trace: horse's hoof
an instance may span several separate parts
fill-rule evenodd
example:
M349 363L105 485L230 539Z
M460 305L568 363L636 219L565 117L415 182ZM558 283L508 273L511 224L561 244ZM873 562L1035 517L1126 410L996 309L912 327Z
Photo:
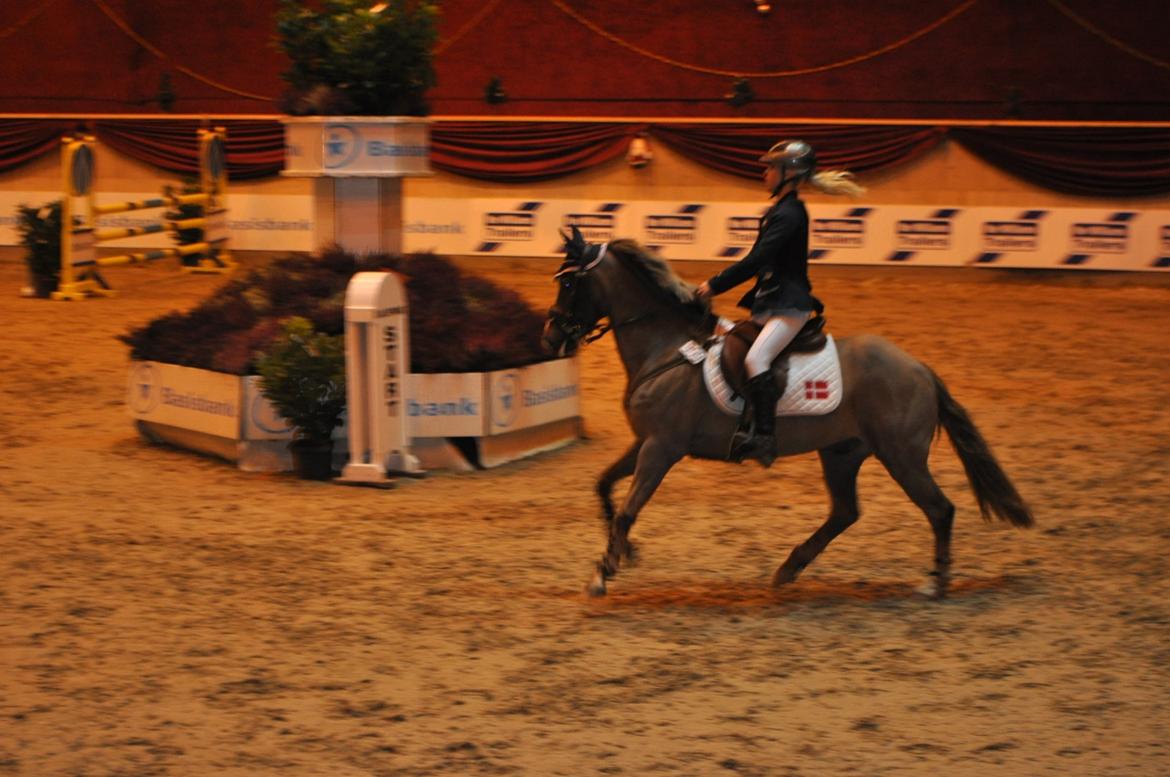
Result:
M799 570L785 566L781 566L773 575L771 583L773 587L780 587L794 582L797 578L799 574Z
M633 543L629 543L623 555L626 567L633 567L637 565L641 558L640 553L637 548Z
M931 601L939 601L945 599L947 593L948 581L937 576L931 576L920 586L915 589L915 595Z
M607 589L604 577L599 574L595 574L586 587L587 594L591 597L601 597L606 595Z

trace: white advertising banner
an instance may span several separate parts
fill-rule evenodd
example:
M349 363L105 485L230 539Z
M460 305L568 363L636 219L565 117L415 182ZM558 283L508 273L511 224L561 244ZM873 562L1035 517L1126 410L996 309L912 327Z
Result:
M406 403L407 429L410 437L479 437L485 435L487 411L484 405L484 373L449 373L427 374L410 373Z
M868 205L839 202L810 204L810 259L814 264L1001 267L1091 270L1170 271L1170 210L1123 210L1096 208L943 207L908 205ZM562 242L558 232L576 224L592 243L628 236L652 248L669 260L737 260L749 250L767 203L687 203L656 201L519 200L409 197L404 197L403 230L404 250L456 255L560 257ZM312 195L228 194L230 244L233 250L314 251ZM0 192L0 244L17 245L16 210L19 204L40 205L61 197L59 192ZM138 227L158 222L159 211L142 211L101 217L101 227ZM174 244L166 234L156 234L102 243L101 247L166 247ZM100 203L156 197L157 191L97 196Z
M241 380L238 376L150 361L133 363L130 371L127 388L127 405L132 418L202 432L224 438L241 439Z
M813 263L1128 270L1170 270L1170 211L1078 208L1039 209L811 203L810 210L810 258ZM405 249L458 255L561 256L560 232L575 224L592 243L629 236L671 260L737 260L749 251L767 203L688 203L657 201L611 201L456 199L407 197L404 204Z
M579 362L575 359L561 359L511 370L488 373L488 398L490 417L487 434L496 435L564 419L580 416Z
M312 198L308 195L250 195L229 193L226 198L229 247L233 250L293 251L306 252L314 250ZM18 245L20 241L17 229L19 205L38 207L61 199L61 192L0 192L0 245ZM97 219L98 228L142 227L161 223L165 207L103 216ZM98 245L103 248L149 249L175 246L174 239L164 232L103 242ZM160 197L158 190L115 194L96 194L97 204L104 205L125 201L144 200Z
M289 176L335 177L398 177L430 174L430 123L428 119L409 117L356 117L335 116L327 118L315 117L284 118L285 132L285 168L283 174Z

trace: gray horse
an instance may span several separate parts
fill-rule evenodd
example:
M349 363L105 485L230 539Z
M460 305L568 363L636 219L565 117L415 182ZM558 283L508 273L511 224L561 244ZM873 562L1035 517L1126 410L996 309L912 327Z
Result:
M566 238L566 260L556 275L560 287L544 329L543 344L551 353L564 354L612 329L628 380L624 406L636 440L600 477L597 486L607 525L608 545L586 590L593 595L605 595L606 583L635 552L628 536L631 526L670 468L684 456L726 461L738 420L719 409L709 395L700 368L683 359L678 349L691 339L702 343L712 335L713 318L708 308L665 262L628 239L604 245L586 244L574 227L573 238ZM837 339L844 393L838 408L824 415L779 417L776 430L779 456L818 451L832 506L827 520L788 556L772 577L774 587L789 583L860 515L855 481L861 464L873 454L929 520L935 538L934 569L921 592L936 599L946 595L951 561L950 545L954 508L927 469L930 446L940 427L946 430L962 463L985 521L994 515L1020 528L1033 525L1033 516L967 414L931 369L878 336L864 335ZM616 481L634 475L626 499L615 512L611 496Z

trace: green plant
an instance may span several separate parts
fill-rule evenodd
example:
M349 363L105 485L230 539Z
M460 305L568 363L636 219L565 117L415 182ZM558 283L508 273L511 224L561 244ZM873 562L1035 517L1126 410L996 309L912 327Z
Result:
M289 57L291 67L281 75L291 88L282 107L291 114L425 115L430 111L424 94L436 82L431 53L437 37L438 4L424 0L390 0L374 4L373 0L324 0L317 12L298 0L283 0L276 17L275 46Z
M25 253L25 260L34 283L37 296L46 297L58 288L61 264L62 201L58 200L37 208L23 205L19 206L18 230Z
M340 425L346 402L344 336L315 333L311 322L301 317L291 317L283 323L281 333L257 362L261 392L295 429L295 437L306 442L322 444L330 442L333 429Z

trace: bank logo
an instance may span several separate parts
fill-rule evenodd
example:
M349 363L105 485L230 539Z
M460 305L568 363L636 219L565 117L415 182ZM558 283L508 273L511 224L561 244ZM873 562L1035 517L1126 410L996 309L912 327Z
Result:
M152 365L147 363L143 363L136 366L131 375L128 388L128 403L135 414L140 415L146 415L153 411L159 404L161 396L157 369Z
M648 244L692 244L697 241L698 219L696 214L702 210L703 204L689 204L680 207L676 213L668 214L646 215L644 223L644 229Z
M519 404L519 379L517 373L509 372L500 377L496 383L493 401L493 422L495 426L504 428L509 426L515 421Z
M286 420L276 412L271 403L267 401L262 394L258 393L254 396L250 409L250 419L255 426L262 431L269 434L280 434L292 431L291 427Z
M358 156L362 146L362 139L357 129L349 125L341 124L330 124L325 127L324 134L324 168L329 169L335 169L347 166Z

